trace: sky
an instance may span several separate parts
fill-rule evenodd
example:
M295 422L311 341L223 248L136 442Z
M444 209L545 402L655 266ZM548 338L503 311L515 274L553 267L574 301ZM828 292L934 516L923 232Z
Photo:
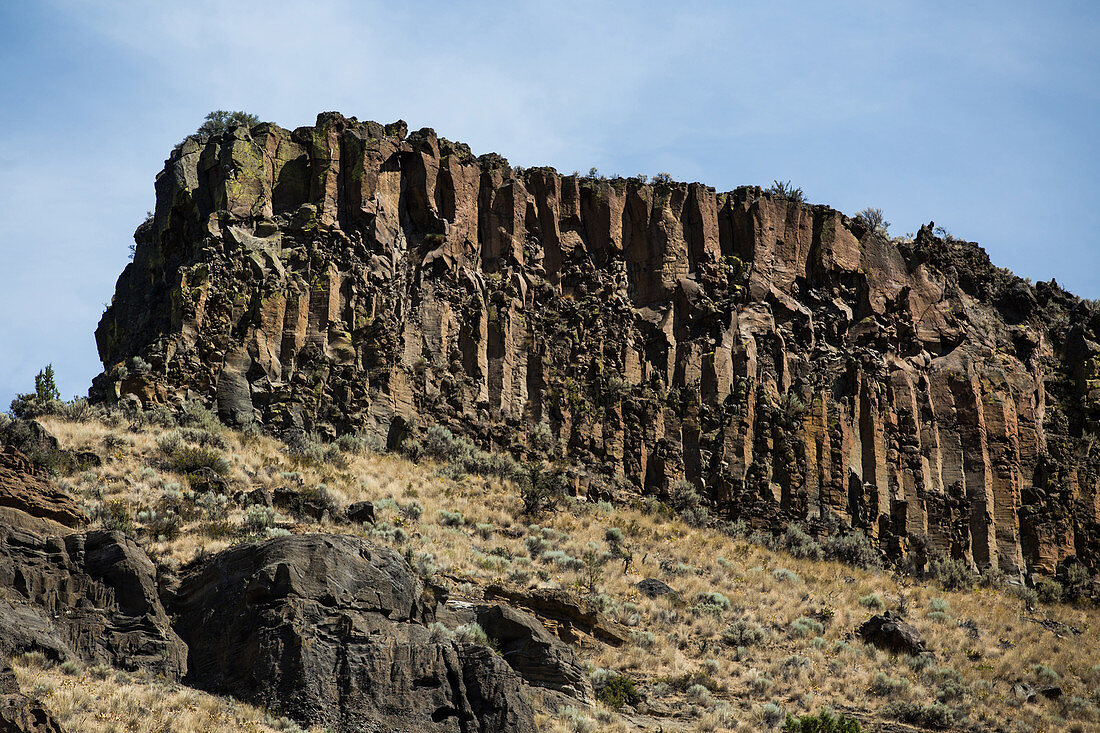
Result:
M330 110L385 123L400 119L470 144L476 154L496 151L517 165L629 175L667 171L677 180L700 181L722 190L789 180L814 201L852 214L869 206L883 209L895 235L914 231L928 220L986 248L995 264L1037 281L1053 279L1083 297L1100 298L1100 2L945 2L922 0L699 2L573 2L374 2L369 0L132 2L44 0L0 3L0 408L33 387L35 373L52 362L63 397L83 395L100 368L93 332L127 260L134 230L154 206L153 182L172 146L194 131L211 109L244 110L288 128L312 124L318 112Z

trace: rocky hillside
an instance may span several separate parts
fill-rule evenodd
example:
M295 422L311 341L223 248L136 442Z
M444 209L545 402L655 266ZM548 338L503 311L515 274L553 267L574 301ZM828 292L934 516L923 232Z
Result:
M434 423L516 456L554 457L575 466L575 491L609 499L628 489L665 497L693 488L721 513L760 528L802 521L818 533L862 529L887 554L918 569L940 554L1017 577L1078 558L1095 571L1100 563L1098 420L1100 416L1100 310L1049 284L1032 285L992 265L980 247L921 229L914 240L892 240L838 211L751 187L720 194L703 184L562 175L549 168L515 169L495 153L479 157L427 129L409 134L403 122L385 126L324 112L313 126L289 131L268 123L181 143L158 176L156 214L136 230L137 249L95 334L106 371L92 385L95 400L168 404L201 399L231 425L258 422L281 433L371 434L393 446Z

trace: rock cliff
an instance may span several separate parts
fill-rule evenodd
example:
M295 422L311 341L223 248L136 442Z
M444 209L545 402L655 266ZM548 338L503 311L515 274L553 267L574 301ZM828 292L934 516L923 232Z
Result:
M864 530L886 553L920 565L937 553L1008 573L1049 572L1070 555L1100 565L1100 460L1095 438L1100 408L1100 310L1049 283L1034 286L993 265L978 245L935 236L929 224L913 240L889 239L835 210L748 187L721 194L706 185L562 175L550 168L514 169L498 154L480 156L425 129L409 134L403 121L385 126L323 112L314 126L289 131L267 123L181 143L156 179L156 214L137 229L135 261L126 268L95 335L106 371L93 383L92 398L169 404L202 399L230 424L260 422L275 430L337 434L365 430L393 444L426 425L443 424L489 448L542 456L552 452L588 469L577 489L598 493L617 482L660 496L684 479L724 514L760 526L793 522Z

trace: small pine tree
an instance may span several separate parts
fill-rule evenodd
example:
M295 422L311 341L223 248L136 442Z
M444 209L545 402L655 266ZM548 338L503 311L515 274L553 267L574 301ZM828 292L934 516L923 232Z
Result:
M49 364L35 376L35 386L36 398L40 401L45 402L49 401L60 400L60 393L56 385L54 371L52 364Z

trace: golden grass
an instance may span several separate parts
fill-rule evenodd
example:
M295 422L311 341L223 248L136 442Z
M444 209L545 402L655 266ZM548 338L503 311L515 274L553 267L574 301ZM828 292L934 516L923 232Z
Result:
M213 733L277 733L298 730L290 721L275 719L255 707L226 698L222 698L179 685L134 674L100 668L67 674L55 666L42 666L24 661L17 657L13 665L21 690L42 700L64 730L83 733L165 733L179 731Z
M1044 606L1029 615L1019 599L1004 590L949 592L887 572L865 571L833 562L802 560L709 530L696 529L666 515L647 513L642 505L617 507L574 501L528 528L515 487L501 480L470 476L457 481L437 475L435 464L376 454L347 455L345 468L293 459L272 439L226 431L232 492L294 484L310 490L322 486L338 505L368 499L378 506L376 529L340 524L317 525L280 517L280 524L294 532L323 531L359 534L430 559L437 578L457 596L478 597L483 586L501 581L533 586L581 586L585 572L576 567L587 551L608 553L607 529L618 528L633 559L627 570L620 559L607 559L595 584L609 616L637 633L634 642L617 649L586 639L577 650L591 668L621 671L636 680L649 699L639 713L664 716L664 730L758 730L773 720L768 702L796 715L829 706L870 721L890 719L892 702L930 703L938 699L978 730L1039 731L1097 729L1100 674L1100 611L1063 605ZM77 424L50 417L44 421L65 447L103 451L105 439L115 445L103 467L69 478L63 484L93 508L107 501L124 501L133 513L156 505L168 484L186 485L186 478L164 469L154 430L116 430L95 422ZM880 595L889 609L903 607L936 656L926 670L904 658L892 657L850 638L850 632L873 613L858 600L872 592ZM234 543L245 512L231 504L216 517L197 511L174 540L143 539L156 561L176 565ZM1039 663L1056 670L1064 700L1021 703L1011 693L1014 682L1038 683L1031 667ZM723 642L722 633L739 618L757 624L767 632L763 640L740 649ZM1082 629L1081 636L1063 639L1025 619L1028 615L1044 616ZM678 595L650 600L639 593L634 584L647 576L665 580ZM598 730L629 729L629 719L604 710L582 712ZM720 593L729 600L729 608L710 613L692 606L699 593ZM547 730L579 729L587 725L546 713L540 725ZM824 628L801 636L791 632L792 623L801 617L815 618ZM532 556L527 543L536 536L561 558ZM871 689L879 673L902 682L882 695ZM949 604L948 621L928 617L933 598ZM439 517L441 511L461 513L462 524L447 526ZM690 675L710 688L706 695L682 685ZM973 620L980 631L975 639L957 621ZM179 688L180 700L193 693Z

